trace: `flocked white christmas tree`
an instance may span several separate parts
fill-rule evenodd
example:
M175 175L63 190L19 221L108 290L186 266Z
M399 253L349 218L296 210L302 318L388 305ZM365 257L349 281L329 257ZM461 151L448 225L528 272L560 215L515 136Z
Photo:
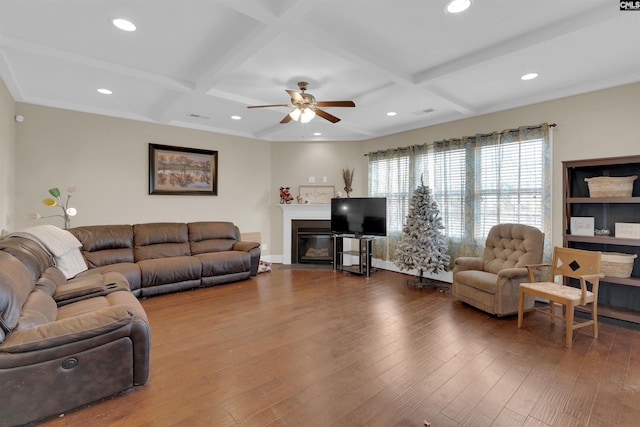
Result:
M434 283L423 277L425 272L437 274L447 269L451 258L446 253L448 249L443 231L444 229L437 203L433 197L430 188L424 185L421 180L421 185L415 190L410 203L410 207L403 230L403 234L396 248L395 254L396 258L395 263L401 270L417 270L420 278L410 282L413 286L421 288L441 288Z

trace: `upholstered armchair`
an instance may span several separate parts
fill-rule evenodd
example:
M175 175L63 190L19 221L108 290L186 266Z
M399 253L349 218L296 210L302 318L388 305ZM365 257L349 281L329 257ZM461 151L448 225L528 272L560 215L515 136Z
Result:
M539 264L542 260L544 241L544 233L534 227L521 224L499 224L491 228L487 237L482 257L460 257L454 260L455 266L453 272L452 294L456 299L499 317L518 313L519 285L529 281L526 265L531 264ZM524 304L524 310L532 310L534 303L534 297L527 294Z

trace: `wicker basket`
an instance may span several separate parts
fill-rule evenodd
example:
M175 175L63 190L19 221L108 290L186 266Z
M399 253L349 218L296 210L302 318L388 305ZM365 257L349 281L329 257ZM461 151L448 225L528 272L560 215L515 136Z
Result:
M634 260L637 256L637 254L628 254L612 252L602 252L600 267L600 272L605 274L606 276L624 278L630 277L634 264Z
M600 177L585 178L585 180L588 184L589 192L591 198L604 197L632 197L633 183L639 177L634 175L635 176L621 177L610 177L606 176Z

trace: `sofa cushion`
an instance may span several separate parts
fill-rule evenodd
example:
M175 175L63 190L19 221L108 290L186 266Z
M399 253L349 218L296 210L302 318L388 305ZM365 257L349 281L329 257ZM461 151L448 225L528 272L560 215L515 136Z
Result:
M202 262L202 277L205 277L230 274L250 271L251 267L251 258L248 252L232 251L224 251L222 252L217 252L200 254L195 256Z
M1 339L4 340L4 334L13 331L18 323L22 307L32 291L35 289L35 283L29 271L20 260L8 253L0 251L0 262L3 266L0 270L0 328L2 331Z
M90 275L99 274L103 274L109 277L112 273L116 273L125 277L129 285L130 289L136 296L141 286L141 275L139 266L135 263L118 263L114 264L93 268L76 276L76 278L82 278Z
M191 247L191 254L196 254L231 250L236 242L240 240L240 235L239 230L232 222L194 222L188 224L189 239Z
M143 260L171 257L186 256L191 255L188 240L188 229L186 224L182 223L150 223L148 224L138 224L134 225L134 258L136 262Z
M134 262L133 247L133 227L130 225L99 225L73 228L69 230L82 244L82 251L89 268L93 268L116 263L130 262Z
M142 288L153 286L197 280L201 279L202 267L199 258L188 256L181 256L179 257L172 257L142 260L137 263L140 268L141 274Z
M57 311L57 305L53 298L45 292L37 289L30 294L22 308L17 327L15 330L21 330L48 323L53 321L56 319Z
M481 290L490 294L495 294L497 290L496 278L496 274L484 271L474 270L468 270L464 271L456 272L456 280L459 284L469 286Z
M90 268L94 268L119 263L134 262L134 257L133 248L122 248L118 249L110 249L93 252L82 252Z
M543 246L544 235L536 228L522 224L498 224L491 229L487 237L483 255L484 261L484 270L488 272L497 274L501 270L505 268L524 267L528 264L532 264L540 262L541 250Z
M0 250L9 253L20 260L26 266L30 272L34 281L38 279L47 268L53 265L53 258L42 246L33 240L23 237L14 236L0 241Z
M129 307L119 305L104 308L88 313L44 324L14 332L8 336L6 341L0 345L0 350L9 353L17 353L33 351L66 344L102 335L131 323L134 317L133 311Z
M53 296L58 286L65 284L67 280L63 272L56 267L49 267L42 275L37 281L35 285L37 289L39 289L47 293L48 295Z
M86 263L80 251L82 244L74 235L67 230L64 230L52 225L42 224L17 231L10 234L9 237L22 237L33 240L42 246L48 252L52 255L54 264L64 273L68 279L87 269Z

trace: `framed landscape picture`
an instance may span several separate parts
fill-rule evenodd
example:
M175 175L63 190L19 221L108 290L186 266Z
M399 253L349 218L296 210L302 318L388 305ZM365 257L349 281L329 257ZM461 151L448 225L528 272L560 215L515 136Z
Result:
M155 144L149 143L149 194L158 195L217 195L218 185L218 152L209 150Z

